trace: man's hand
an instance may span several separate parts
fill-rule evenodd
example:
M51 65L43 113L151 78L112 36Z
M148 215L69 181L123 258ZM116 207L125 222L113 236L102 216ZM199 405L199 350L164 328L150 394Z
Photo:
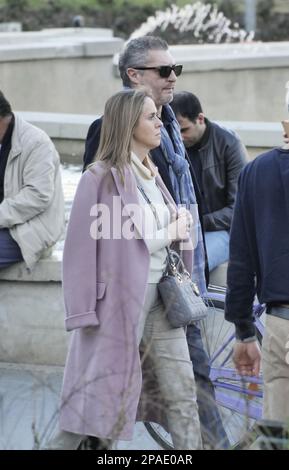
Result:
M246 343L236 342L234 347L233 360L235 364L237 372L241 375L252 376L258 376L260 372L261 352L257 341L251 341L253 342Z

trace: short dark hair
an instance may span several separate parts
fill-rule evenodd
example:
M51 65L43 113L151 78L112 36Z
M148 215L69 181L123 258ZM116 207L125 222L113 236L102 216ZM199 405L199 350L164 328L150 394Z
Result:
M12 112L11 106L10 104L5 97L2 91L0 89L0 117L5 117L11 114Z
M187 118L192 121L196 119L200 113L203 113L202 107L200 102L198 98L193 94L184 90L183 92L178 92L174 94L173 100L170 104L175 114L176 115L180 115Z
M168 50L168 43L164 40L158 37L152 36L143 36L138 38L132 39L126 44L124 51L120 54L119 61L119 70L124 86L131 87L131 83L129 78L126 72L129 67L145 66L147 61L148 52L151 50Z

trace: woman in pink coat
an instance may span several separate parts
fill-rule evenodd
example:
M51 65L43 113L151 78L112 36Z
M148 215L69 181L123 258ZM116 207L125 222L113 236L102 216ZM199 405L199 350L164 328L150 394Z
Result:
M196 399L195 383L184 330L170 328L156 287L166 266L166 247L174 241L186 241L182 256L189 272L192 268L192 244L187 235L192 219L186 210L177 211L172 199L148 156L150 150L160 145L162 124L153 101L145 91L126 90L111 97L106 104L99 148L95 161L81 177L73 205L65 243L63 263L63 285L66 315L66 329L72 332L65 369L61 401L59 429L49 445L50 449L76 449L83 438L88 435L107 440L131 440L136 419L164 420L176 449L196 449L201 447L200 427ZM155 216L141 193L140 186L151 199L162 226L157 228ZM150 378L143 372L143 358L149 366ZM144 354L141 359L139 343Z

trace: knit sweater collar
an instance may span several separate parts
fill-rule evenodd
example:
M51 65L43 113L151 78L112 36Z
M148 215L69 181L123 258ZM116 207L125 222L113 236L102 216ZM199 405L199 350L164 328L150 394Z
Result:
M155 178L156 174L155 168L154 168L152 162L151 164L150 160L147 155L143 161L142 163L139 158L132 152L131 153L131 162L133 170L141 179L146 180L151 180Z

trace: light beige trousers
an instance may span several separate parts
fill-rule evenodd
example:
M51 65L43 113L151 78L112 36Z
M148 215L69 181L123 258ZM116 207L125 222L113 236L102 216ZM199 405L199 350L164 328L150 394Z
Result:
M142 342L149 354L162 396L169 429L175 449L188 450L193 450L202 448L200 426L196 396L196 386L184 328L172 328L168 323L162 302L159 296L156 284L148 284L144 309L139 324L138 338L142 338Z
M164 408L175 449L188 450L193 450L202 448L200 425L196 397L196 388L192 365L190 359L185 332L183 328L172 329L167 320L162 303L158 295L157 284L148 284L145 301L137 331L138 343L142 342L151 360L164 403ZM46 449L76 449L79 445L84 436L59 430L48 444Z
M285 422L289 422L289 320L281 318L268 314L266 320L265 334L263 339L262 348L262 365L264 386L263 415L265 419L275 420Z

